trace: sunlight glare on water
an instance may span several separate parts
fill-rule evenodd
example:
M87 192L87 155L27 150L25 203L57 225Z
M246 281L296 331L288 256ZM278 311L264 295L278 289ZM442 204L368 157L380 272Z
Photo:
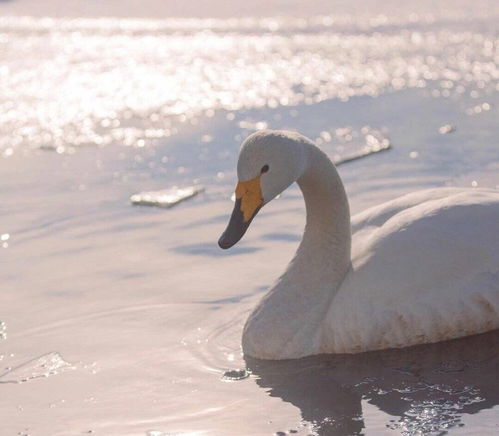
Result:
M0 150L6 158L19 148L50 148L61 153L83 145L103 146L112 143L141 146L176 133L175 122L187 122L200 115L219 109L231 110L311 104L333 98L344 100L363 95L375 96L388 90L431 87L443 97L473 92L481 95L494 90L499 76L497 64L497 38L486 28L466 28L464 12L455 12L444 19L452 24L444 29L437 27L439 17L411 15L405 19L383 16L366 19L349 16L326 16L313 18L239 19L222 20L208 19L145 20L131 19L79 19L16 17L0 17L0 49L3 55L0 70Z

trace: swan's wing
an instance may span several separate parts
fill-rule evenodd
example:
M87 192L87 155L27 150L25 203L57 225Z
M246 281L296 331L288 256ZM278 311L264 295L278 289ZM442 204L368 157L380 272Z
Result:
M468 191L471 189L463 188L450 187L448 188L436 188L414 192L408 194L376 206L372 207L353 216L351 220L352 234L370 227L380 227L388 220L397 214L403 211L428 201L439 200L464 191Z
M426 201L393 214L378 227L370 226L371 231L363 231L354 236L352 272L348 275L334 299L327 317L326 338L336 351L353 352L426 343L465 336L499 328L499 191L465 190L450 195Z

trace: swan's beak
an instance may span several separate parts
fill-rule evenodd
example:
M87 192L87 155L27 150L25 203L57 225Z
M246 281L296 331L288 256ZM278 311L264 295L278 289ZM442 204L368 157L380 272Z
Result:
M228 249L237 243L245 233L253 219L264 203L260 183L260 176L247 181L238 183L235 191L236 197L235 205L228 225L218 242L219 246L223 249Z

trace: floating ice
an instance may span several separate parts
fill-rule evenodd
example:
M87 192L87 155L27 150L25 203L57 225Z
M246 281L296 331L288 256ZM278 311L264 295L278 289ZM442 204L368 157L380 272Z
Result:
M448 134L454 132L456 129L456 127L450 124L445 124L447 125L440 126L438 130L440 134Z
M359 131L349 127L343 127L328 131L322 131L319 137L314 141L327 152L334 163L338 165L368 156L369 155L389 150L391 147L391 143L384 130L373 128L369 126L364 126Z
M130 199L131 203L135 205L154 206L168 208L172 207L181 202L190 198L191 198L204 191L204 188L200 186L194 186L182 188L174 187L169 189L157 191L148 191L132 195Z
M337 158L333 158L333 161L337 166L342 164L348 162L355 160L377 153L389 150L391 146L389 142L384 143L380 143L379 145L366 145L361 149L357 151L350 154L347 154L341 157Z

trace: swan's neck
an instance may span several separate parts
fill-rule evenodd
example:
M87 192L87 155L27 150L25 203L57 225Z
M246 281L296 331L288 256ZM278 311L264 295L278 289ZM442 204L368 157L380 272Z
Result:
M349 206L343 185L334 166L324 153L312 144L306 144L307 161L304 171L297 181L304 195L307 214L305 231L300 245L294 258L285 272L265 297L247 321L243 335L243 349L245 353L262 358L269 358L315 354L320 353L321 331L319 327L332 300L339 288L350 266L351 239Z
M319 290L318 284L326 284L330 295L336 293L342 281L350 266L351 256L351 229L349 205L344 187L336 168L325 154L315 146L309 145L307 149L308 158L306 168L297 182L304 196L307 214L305 231L301 243L290 267L286 274L292 276L292 280L298 280L302 283L307 281L311 284L306 289L312 292Z

